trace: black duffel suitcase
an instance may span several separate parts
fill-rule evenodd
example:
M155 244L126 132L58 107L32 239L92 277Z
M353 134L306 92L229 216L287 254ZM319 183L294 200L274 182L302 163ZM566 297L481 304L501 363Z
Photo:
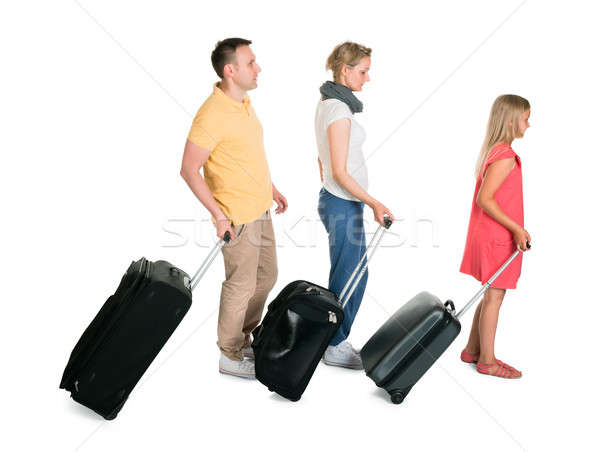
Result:
M300 400L327 346L339 328L344 318L343 308L356 288L385 232L392 222L386 217L386 228L380 226L370 242L366 251L339 296L324 287L305 281L296 281L288 284L270 304L262 322L253 332L254 339L252 345L255 357L255 368L256 378L270 390L292 401ZM366 255L374 243L370 257Z
M393 403L398 404L402 402L410 390L457 337L461 329L460 318L469 307L479 299L494 281L521 251L516 250L491 278L487 281L472 299L456 314L453 301L449 300L443 304L437 297L427 292L421 292L400 308L368 341L361 350L361 357L366 374L380 387L388 392Z
M215 246L191 280L185 272L165 261L152 262L144 258L132 263L123 277L115 293L109 297L74 347L63 374L59 387L70 392L73 399L111 421L116 417L133 389L174 331L191 306L193 289L225 243L222 239Z

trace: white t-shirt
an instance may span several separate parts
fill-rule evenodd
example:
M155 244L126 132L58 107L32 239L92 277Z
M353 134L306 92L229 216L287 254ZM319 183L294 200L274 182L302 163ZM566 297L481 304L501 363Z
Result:
M348 155L346 165L346 170L364 190L368 190L368 173L362 149L366 136L364 129L355 119L349 107L343 102L337 99L328 99L318 101L315 118L315 129L318 151L323 169L323 185L326 190L336 196L347 200L360 201L335 182L333 176L328 138L328 126L341 118L349 118L351 123Z

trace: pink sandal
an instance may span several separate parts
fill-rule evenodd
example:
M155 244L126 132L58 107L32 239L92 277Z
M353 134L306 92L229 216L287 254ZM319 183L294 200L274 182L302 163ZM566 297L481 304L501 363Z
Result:
M466 349L462 349L464 350L461 353L460 358L463 362L470 363L477 363L477 362L479 358L479 354L471 354L466 351Z
M508 365L497 359L495 361L489 364L485 364L477 361L477 371L483 374L504 378L513 379L519 378L523 375L513 367ZM497 366L496 370L492 372L491 369L495 365Z

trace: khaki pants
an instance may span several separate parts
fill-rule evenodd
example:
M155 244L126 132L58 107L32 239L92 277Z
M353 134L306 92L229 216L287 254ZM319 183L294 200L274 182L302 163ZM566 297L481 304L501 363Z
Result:
M218 339L217 344L224 355L233 360L243 360L242 349L251 345L251 332L260 322L265 302L269 293L276 281L278 272L274 234L270 212L266 211L260 218L250 223L233 227L237 237L222 247L222 251L224 259L226 278L222 285L218 324Z

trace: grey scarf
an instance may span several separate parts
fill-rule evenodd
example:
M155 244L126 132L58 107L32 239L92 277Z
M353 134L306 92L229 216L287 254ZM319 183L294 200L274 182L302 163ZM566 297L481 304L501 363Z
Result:
M320 87L321 99L324 100L333 98L339 100L347 104L353 114L358 112L362 112L363 106L362 102L356 98L352 91L346 86L331 81L327 81Z

